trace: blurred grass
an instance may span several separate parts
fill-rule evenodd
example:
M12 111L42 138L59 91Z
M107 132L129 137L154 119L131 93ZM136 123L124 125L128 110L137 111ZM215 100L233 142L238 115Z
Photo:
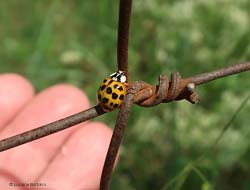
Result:
M249 72L214 81L199 88L201 102L195 106L185 102L181 102L163 105L152 108L133 107L132 112L121 149L121 159L113 177L111 185L112 189L160 189L168 186L170 181L176 179L169 189L193 189L208 190L212 189L241 190L250 189L250 143L249 139L250 111L249 100L244 106L221 139L214 151L210 149L216 138L249 94L250 80ZM118 1L104 0L88 1L32 0L10 0L0 2L0 72L14 72L22 74L31 80L38 92L53 84L65 82L75 85L83 89L88 95L94 106L96 99L96 90L100 82L105 77L116 70L116 45L117 31ZM184 78L250 59L250 2L246 0L235 1L231 0L189 1L135 0L133 6L129 55L129 68L132 80L143 80L153 84L157 83L158 74L169 74L174 71L180 71ZM114 127L117 112L96 118ZM197 163L197 158L205 153L206 157Z

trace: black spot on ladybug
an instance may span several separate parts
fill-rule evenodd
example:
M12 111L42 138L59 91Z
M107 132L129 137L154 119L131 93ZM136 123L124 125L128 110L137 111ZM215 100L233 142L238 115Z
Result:
M101 95L99 93L98 95L98 99L100 102L101 98Z
M114 81L112 80L110 80L108 84L109 85Z
M124 99L124 95L123 94L119 96L119 99L122 100Z
M123 90L123 87L121 86L117 89L121 91Z
M107 104L109 100L107 98L103 98L102 101L102 103L106 104L106 102Z
M107 79L105 79L104 78L103 83L106 83L107 81Z
M113 106L113 103L111 101L110 106Z
M106 85L102 85L101 87L101 91L103 91L106 87Z
M118 86L116 83L114 86L115 89L119 87Z
M118 98L118 95L116 93L112 93L112 97L114 100Z
M114 108L117 108L118 106L118 104L114 104Z
M111 94L112 92L112 88L110 87L109 86L106 90L107 95L108 94Z

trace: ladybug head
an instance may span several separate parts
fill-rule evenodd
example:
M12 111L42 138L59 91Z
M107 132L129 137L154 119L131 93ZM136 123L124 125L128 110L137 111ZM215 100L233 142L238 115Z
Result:
M123 71L118 71L114 73L113 73L110 75L111 79L116 81L124 83L124 81L125 83L127 79L126 78L125 72Z

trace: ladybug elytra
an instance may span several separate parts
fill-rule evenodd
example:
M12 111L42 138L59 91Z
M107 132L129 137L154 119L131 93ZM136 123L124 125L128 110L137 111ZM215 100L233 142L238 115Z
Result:
M120 107L123 101L126 94L127 86L125 72L123 71L118 71L112 74L108 77L104 79L98 90L98 102L101 108L106 112L111 111L115 109Z

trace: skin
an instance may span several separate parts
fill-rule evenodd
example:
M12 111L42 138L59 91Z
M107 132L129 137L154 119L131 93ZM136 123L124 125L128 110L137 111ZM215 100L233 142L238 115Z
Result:
M91 122L89 121L63 131L23 145L8 150L0 153L0 189L12 189L9 183L29 183L36 182L46 184L41 188L48 189L73 189L94 190L99 189L99 183L102 169L112 132L105 124L98 122ZM37 127L81 111L90 107L88 99L84 93L79 89L70 85L64 84L56 85L44 90L38 94L34 94L34 89L31 83L26 79L21 76L14 74L1 74L0 79L0 139L8 137ZM15 190L24 188L25 187L15 186Z

